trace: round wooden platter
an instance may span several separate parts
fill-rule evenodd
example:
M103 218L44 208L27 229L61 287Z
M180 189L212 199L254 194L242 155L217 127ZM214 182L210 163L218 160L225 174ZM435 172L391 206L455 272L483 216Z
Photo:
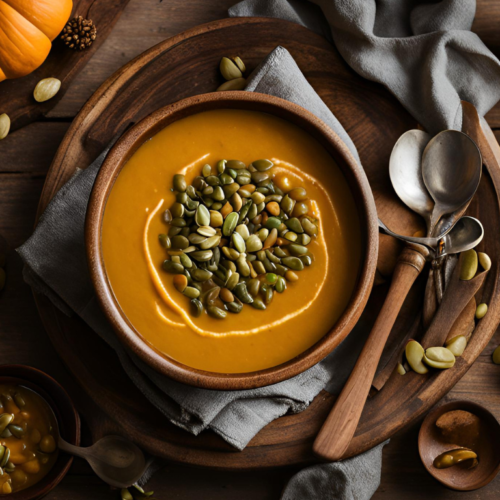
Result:
M416 126L415 121L384 88L359 77L345 63L334 47L318 35L293 23L265 18L224 19L198 27L162 42L126 65L106 81L83 107L65 136L50 169L40 201L39 216L53 196L78 168L84 169L128 122L138 120L160 107L191 95L214 91L221 82L217 67L223 55L239 55L251 70L279 44L288 49L309 81L344 126L356 145L373 189L380 217L394 230L408 234L417 228L420 221L400 204L393 193L388 176L388 160L393 144L403 132ZM36 299L41 316L54 346L82 387L82 391L72 395L95 439L110 432L127 435L152 454L185 464L230 469L244 469L302 464L314 461L311 449L312 442L335 398L324 390L303 413L281 417L263 429L242 452L238 452L213 433L207 431L196 437L174 426L136 389L122 369L114 352L77 317L67 318L44 297L37 295ZM355 437L346 456L360 453L388 438L404 426L420 417L444 395L463 376L491 338L499 318L498 268L495 264L482 291L484 301L490 304L489 314L480 323L463 357L459 358L454 369L424 376L409 372L404 378L394 373L380 392L369 398ZM497 255L496 229L500 223L498 196L500 189L500 172L484 173L479 192L469 211L483 222L487 234L481 247L491 255ZM396 343L399 335L404 335L420 310L424 280L423 276L414 287L391 335ZM383 299L385 288L382 284L373 295L360 326L368 332ZM382 274L387 273L398 247L392 240L382 237L379 265Z

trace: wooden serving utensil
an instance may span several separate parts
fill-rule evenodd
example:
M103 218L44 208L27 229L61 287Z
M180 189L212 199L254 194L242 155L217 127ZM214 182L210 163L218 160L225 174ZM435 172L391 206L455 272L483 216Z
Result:
M341 459L348 447L353 437L359 421L383 350L399 312L410 289L425 265L428 250L418 245L407 245L402 252L398 260L387 297L353 370L339 397L317 436L313 445L313 451L322 458L329 461L336 461Z

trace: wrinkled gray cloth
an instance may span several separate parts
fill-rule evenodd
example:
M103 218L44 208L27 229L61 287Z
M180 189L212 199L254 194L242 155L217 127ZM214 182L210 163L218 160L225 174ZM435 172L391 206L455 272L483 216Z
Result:
M471 102L482 116L500 100L500 62L470 29L474 18L476 5L474 0L445 0L439 1L419 0L312 0L313 5L303 0L246 0L229 9L230 16L255 16L276 17L300 23L319 33L324 35L324 19L328 21L335 44L341 55L352 68L363 77L385 85L420 124L433 134L448 128L461 129L462 114L460 100ZM321 8L324 15L319 14L317 6Z
M195 434L209 428L238 449L243 449L254 435L271 421L287 413L295 413L304 410L319 392L326 387L331 391L338 391L350 372L364 342L367 331L362 322L341 346L326 359L293 379L271 386L254 390L229 392L198 389L178 383L154 371L120 343L99 308L89 276L84 244L84 223L88 199L95 179L106 153L104 151L97 160L85 170L75 175L58 193L44 212L33 235L18 251L25 263L25 279L36 290L47 295L59 307L65 311L74 311L115 350L126 372L145 395L171 422ZM291 56L285 49L278 47L256 70L248 83L248 90L276 95L302 105L321 118L340 135L357 159L355 147L339 123L305 79Z

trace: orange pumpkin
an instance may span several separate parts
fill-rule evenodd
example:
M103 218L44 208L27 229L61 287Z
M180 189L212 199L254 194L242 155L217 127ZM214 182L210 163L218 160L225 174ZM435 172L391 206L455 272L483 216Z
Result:
M52 42L62 30L69 18L73 5L72 0L0 0L0 81L7 79L17 78L29 74L41 65L49 54Z

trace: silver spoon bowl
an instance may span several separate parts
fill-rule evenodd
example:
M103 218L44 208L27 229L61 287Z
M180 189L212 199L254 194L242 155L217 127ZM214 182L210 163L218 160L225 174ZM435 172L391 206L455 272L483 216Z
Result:
M473 248L479 244L483 238L484 234L484 229L480 221L472 217L466 216L461 218L449 232L436 238L432 237L423 238L400 235L391 231L379 218L379 228L382 233L389 235L406 242L425 246L430 252L429 259L434 259L446 255L459 253Z

